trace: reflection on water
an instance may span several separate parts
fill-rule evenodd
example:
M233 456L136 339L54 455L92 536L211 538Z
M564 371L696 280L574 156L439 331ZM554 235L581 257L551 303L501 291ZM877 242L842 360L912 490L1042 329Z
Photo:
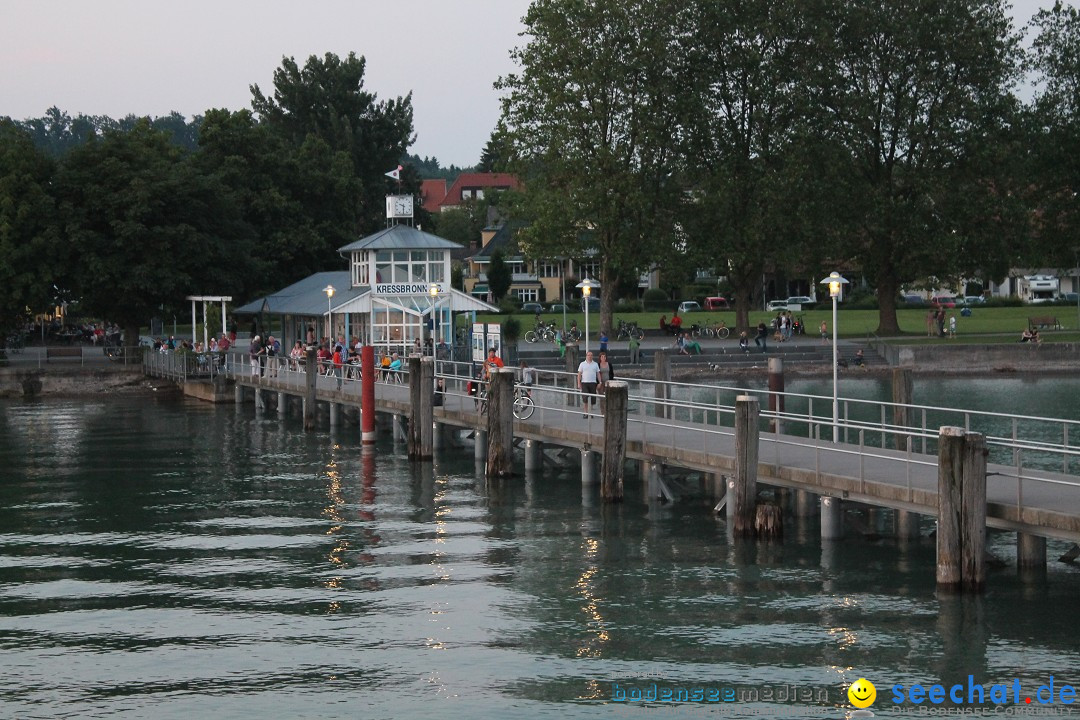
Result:
M371 455L362 454L356 428L304 434L299 424L186 402L119 399L103 405L58 402L0 404L0 643L5 659L0 714L6 717L94 717L127 713L139 717L460 717L592 717L612 696L612 684L726 687L743 699L729 707L731 717L760 717L804 690L836 717L844 715L844 685L865 676L882 690L896 683L956 682L971 674L986 682L1079 682L1080 645L1073 612L1080 573L1054 562L1042 581L1026 585L1010 567L991 572L989 593L977 599L936 596L932 539L909 545L853 537L821 547L813 520L790 525L784 543L732 542L704 496L669 505L643 503L639 479L629 479L626 504L605 507L571 469L489 483L475 475L471 447L440 457L436 464L411 464L388 439ZM994 533L990 549L1011 559L1012 536ZM875 716L891 717L879 698ZM1051 542L1051 558L1066 549Z

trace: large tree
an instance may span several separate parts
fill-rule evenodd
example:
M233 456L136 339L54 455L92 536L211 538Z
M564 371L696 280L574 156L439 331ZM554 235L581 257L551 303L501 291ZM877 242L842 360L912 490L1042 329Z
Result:
M253 254L247 228L232 202L232 193L214 176L201 172L164 132L153 130L147 120L127 132L110 132L71 151L57 176L56 189L63 226L63 286L79 299L83 310L124 326L128 343L138 336L138 330L164 305L167 311L182 311L185 294L214 294L231 289L234 280L248 272L244 260Z
M681 174L693 195L684 224L691 256L697 266L713 268L718 275L727 276L735 296L737 326L747 328L749 310L766 271L797 265L804 272L812 270L816 254L827 246L819 233L812 244L806 242L807 208L811 207L820 167L807 162L816 143L806 142L806 87L816 79L812 43L820 18L819 3L802 0L778 0L774 2L716 2L696 0L688 4L683 91L691 101L684 105L686 161Z
M993 157L992 153L973 154L976 137L994 137L984 129L1000 124L996 115L1018 72L1017 44L1003 0L860 0L827 5L832 15L823 27L833 30L822 42L822 68L833 68L833 76L817 88L818 107L824 112L823 133L846 149L851 161L845 177L852 189L844 203L856 219L848 234L846 258L854 259L876 289L880 308L878 333L897 334L896 299L903 284L927 276L945 276L955 269L964 241L978 241L956 225L960 220L944 210L963 204L960 196L980 178L990 178L992 169L977 161Z
M253 109L260 120L299 152L301 162L316 161L334 167L334 174L340 176L346 170L350 181L343 186L340 180L331 180L329 185L320 181L303 201L308 214L320 220L323 245L333 250L385 225L384 195L399 188L389 184L384 174L394 169L413 140L413 112L410 95L380 102L375 95L364 90L365 59L352 53L343 59L328 52L322 59L311 55L301 69L293 58L285 58L273 76L274 93L268 98L256 84L251 87ZM402 185L401 191L419 194L419 179L414 176L409 186ZM312 167L306 177L316 181L317 167Z
M54 169L52 161L41 151L35 148L30 136L9 119L0 119L0 337L26 319L27 310L44 310L55 296L57 233L54 202L50 190Z
M579 256L591 248L600 262L601 326L610 327L618 280L637 274L671 249L675 208L682 194L672 178L676 156L677 81L668 61L675 46L682 3L675 0L535 0L524 18L527 44L511 53L521 72L501 78L497 85L504 93L502 120L514 168L525 182L523 201L515 207L518 216L532 223L518 234L518 242L529 257Z

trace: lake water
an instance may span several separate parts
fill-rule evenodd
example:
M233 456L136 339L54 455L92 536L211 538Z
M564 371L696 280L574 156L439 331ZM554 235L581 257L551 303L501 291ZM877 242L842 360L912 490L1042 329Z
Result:
M1076 620L1080 571L1052 560L1045 579L1022 583L1011 566L991 571L985 596L963 599L935 594L933 540L908 545L854 536L822 547L814 520L790 530L783 543L733 542L703 497L666 506L642 503L640 481L630 479L626 503L604 508L575 471L489 483L477 476L471 447L446 453L435 465L409 463L403 447L381 437L376 456L361 456L358 428L304 433L299 422L171 398L0 402L0 650L3 658L0 717L563 718L667 713L740 717L845 717L847 685L862 676L877 685L876 717L904 717L888 699L892 685L937 682L1020 683L1026 695L1050 681L1080 685L1080 632ZM703 688L703 702L638 702L655 687L659 693ZM993 534L990 548L1006 560L1012 556L1012 535ZM1068 546L1050 542L1052 559Z

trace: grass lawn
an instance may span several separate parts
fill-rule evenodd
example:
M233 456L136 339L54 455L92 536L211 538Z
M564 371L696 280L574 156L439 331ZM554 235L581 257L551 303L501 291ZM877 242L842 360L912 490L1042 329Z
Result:
M1040 330L1045 342L1080 341L1076 308L1068 306L973 307L971 317L960 316L960 308L946 310L949 315L955 315L957 322L957 343L1016 342L1028 324L1028 317L1055 316L1065 330ZM878 310L842 310L838 312L839 336L852 339L865 338L878 327ZM898 319L904 343L935 341L927 338L926 322L927 308L898 309ZM732 311L718 312L696 312L683 314L683 327L687 328L693 323L710 324L723 320L733 328L736 314ZM817 335L820 324L824 319L832 332L831 307L826 305L817 309L794 313L805 321L807 335ZM614 322L623 319L647 329L659 329L660 312L614 314ZM760 321L770 322L776 313L756 311L750 313L751 324L755 325ZM534 326L532 314L516 314L522 333ZM507 315L479 315L477 322L504 322ZM576 321L579 328L584 329L584 313L567 313L567 322ZM543 320L561 325L562 313L543 313ZM590 313L590 331L598 333L599 313Z

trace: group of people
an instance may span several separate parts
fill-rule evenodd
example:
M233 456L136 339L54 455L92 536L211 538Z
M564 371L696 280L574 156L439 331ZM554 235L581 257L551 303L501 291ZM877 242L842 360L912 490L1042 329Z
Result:
M784 342L790 339L793 333L797 323L790 310L778 312L776 317L771 322L774 333L774 339L778 342Z
M926 318L926 322L927 336L932 338L935 334L939 337L955 337L957 330L957 320L955 314L948 313L944 307L936 307L928 310ZM946 325L949 327L946 331Z
M599 415L605 411L603 397L606 383L615 378L615 369L606 351L599 352L599 359L595 361L592 351L588 351L584 360L579 364L577 372L577 387L582 396L583 410L583 418L588 418L592 411L596 411L597 401L600 401Z

